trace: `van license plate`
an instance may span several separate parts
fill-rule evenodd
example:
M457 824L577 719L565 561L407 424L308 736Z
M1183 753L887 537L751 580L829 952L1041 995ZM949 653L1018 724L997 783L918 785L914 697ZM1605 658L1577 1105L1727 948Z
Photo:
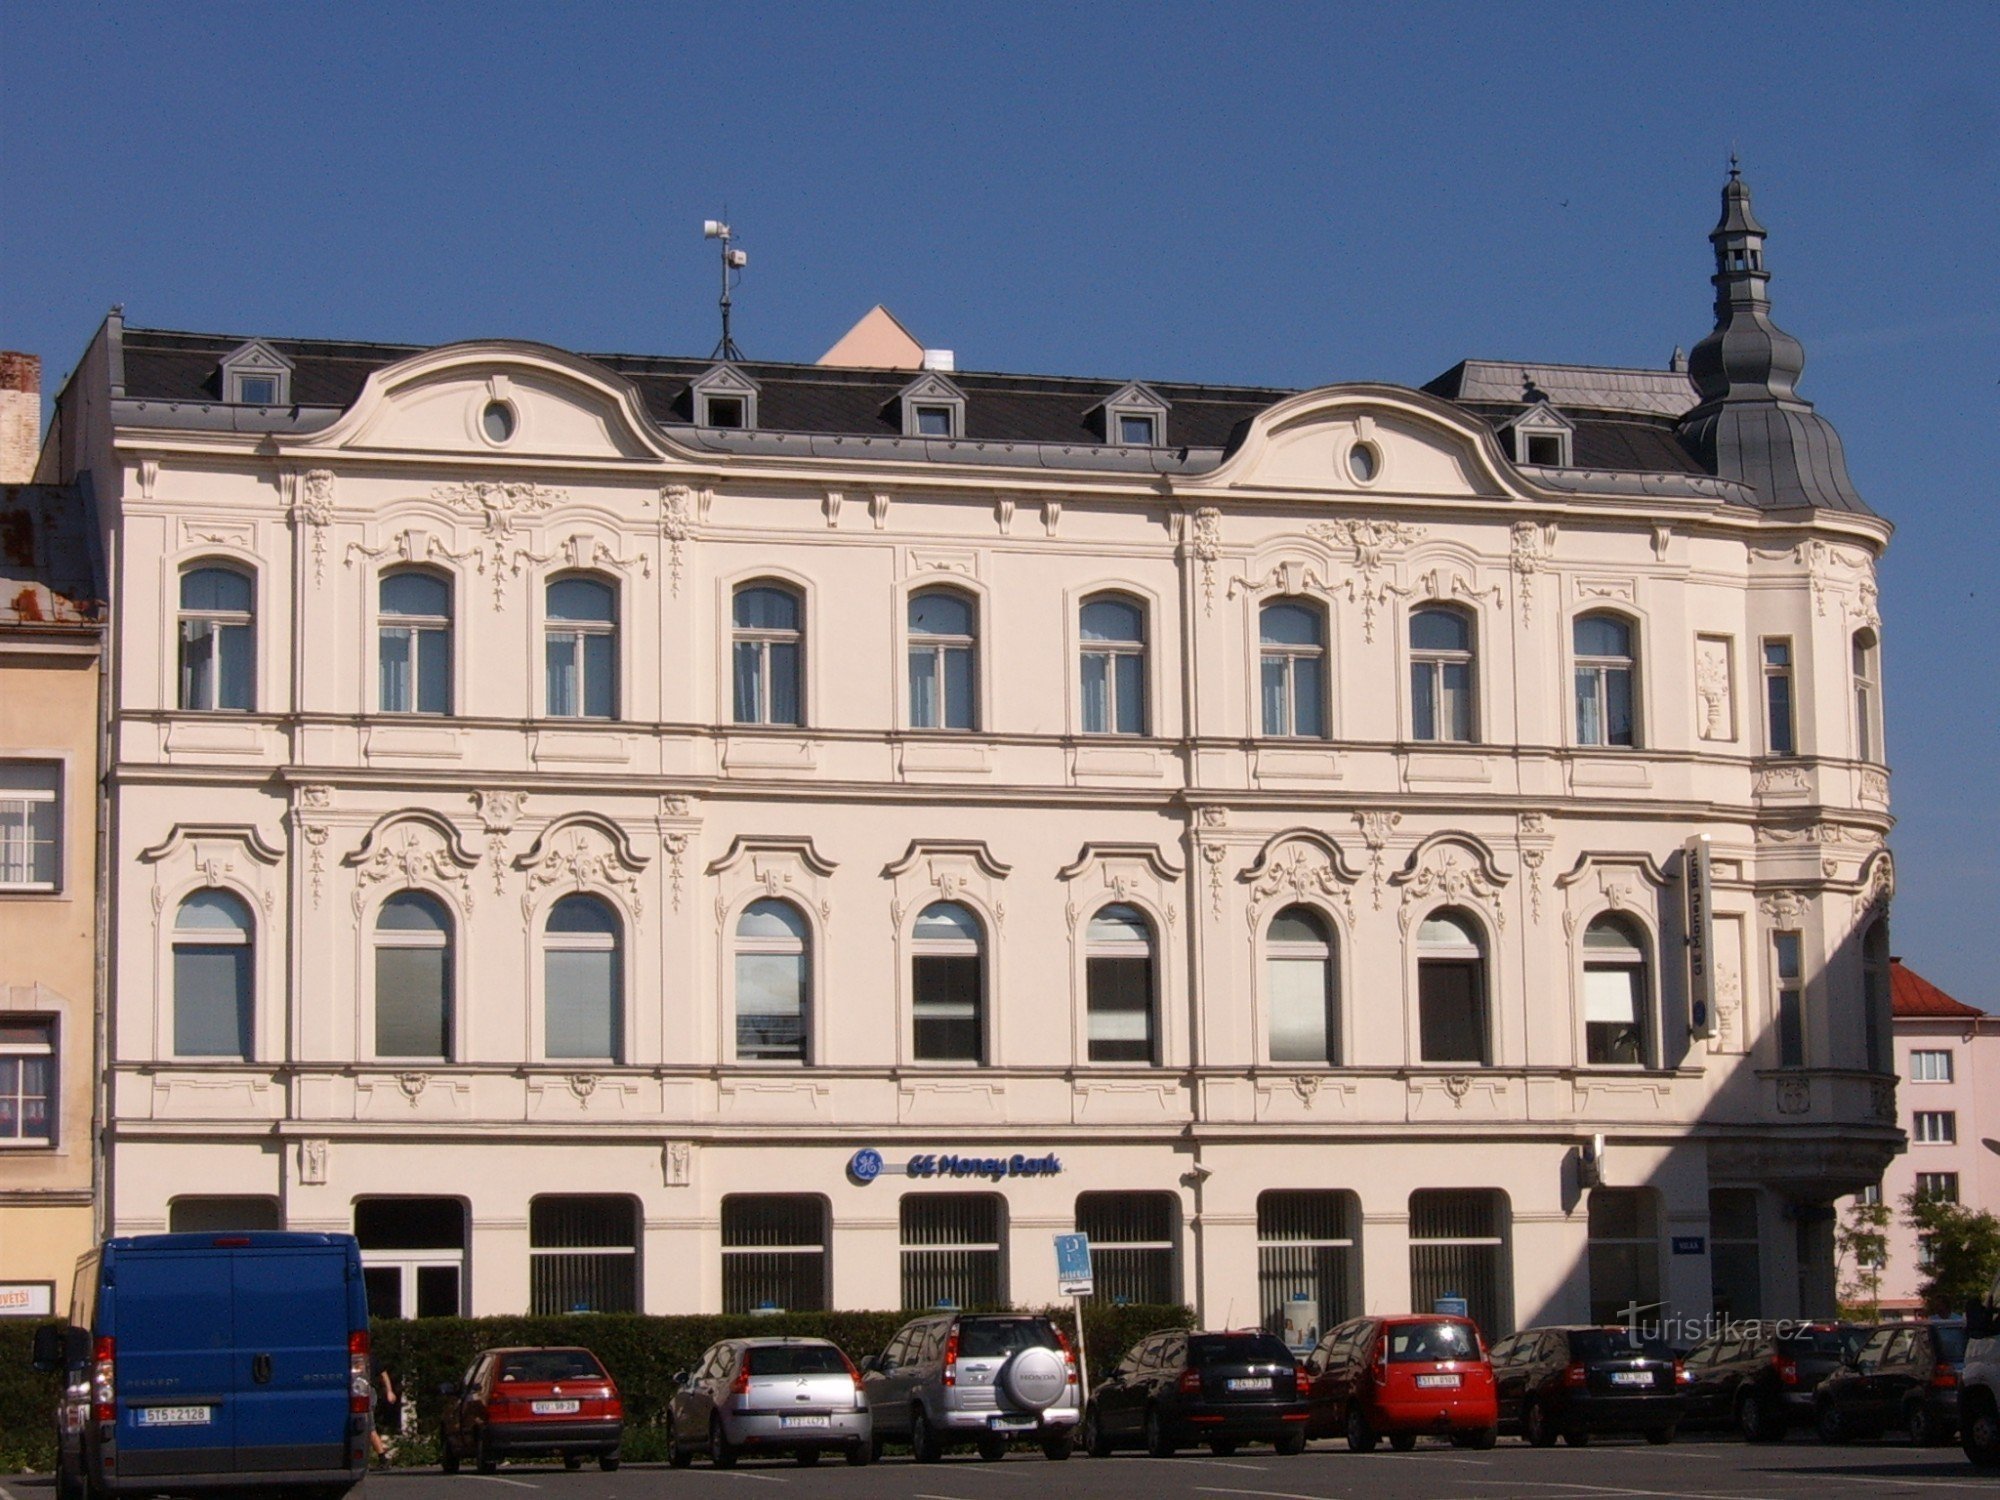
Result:
M1654 1382L1652 1373L1648 1371L1618 1371L1612 1373L1612 1384L1622 1386L1651 1386Z
M786 1429L829 1429L832 1421L828 1415L804 1415L792 1416L788 1415L781 1418L781 1426Z
M1226 1380L1226 1389L1231 1392L1269 1390L1271 1385L1269 1378L1230 1378Z
M1014 1432L1035 1430L1036 1422L1031 1418L1010 1418L997 1416L989 1419L989 1429L995 1431Z
M212 1419L212 1410L209 1406L135 1407L135 1420L137 1425L144 1427L184 1426L209 1425Z
M574 1414L580 1412L580 1400L544 1400L531 1402L531 1411L533 1415L561 1415Z
M1415 1382L1418 1388L1458 1388L1461 1384L1461 1375L1454 1373L1438 1374L1418 1375Z

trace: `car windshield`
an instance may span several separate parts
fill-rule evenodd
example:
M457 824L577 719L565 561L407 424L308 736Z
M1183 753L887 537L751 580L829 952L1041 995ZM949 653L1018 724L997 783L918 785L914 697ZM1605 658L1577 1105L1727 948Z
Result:
M1617 1329L1594 1329L1571 1332L1568 1337L1573 1358L1583 1361L1639 1357L1650 1359L1671 1360L1674 1356L1663 1340Z
M1939 1360L1956 1363L1964 1360L1967 1344L1967 1329L1963 1326L1940 1326L1935 1328Z
M1470 1325L1457 1322L1441 1321L1392 1326L1386 1334L1389 1363L1474 1359L1479 1356Z
M1188 1339L1189 1363L1195 1366L1223 1364L1275 1364L1288 1366L1294 1363L1294 1356L1282 1341L1270 1334L1196 1334Z
M958 1329L958 1353L961 1358L988 1358L1007 1355L1029 1348L1058 1348L1058 1343L1052 1326L1039 1319L982 1319L962 1322Z
M500 1381L538 1384L570 1380L605 1378L603 1368L588 1350L536 1350L503 1357L498 1377Z
M754 1347L748 1351L748 1373L759 1376L831 1374L847 1374L848 1364L839 1350L828 1345L789 1345L781 1346Z

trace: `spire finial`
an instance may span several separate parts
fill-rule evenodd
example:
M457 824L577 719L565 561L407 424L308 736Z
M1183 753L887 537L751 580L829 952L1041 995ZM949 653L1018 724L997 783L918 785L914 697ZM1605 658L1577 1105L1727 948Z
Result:
M1729 174L1731 181L1740 180L1739 157L1733 146L1729 155Z

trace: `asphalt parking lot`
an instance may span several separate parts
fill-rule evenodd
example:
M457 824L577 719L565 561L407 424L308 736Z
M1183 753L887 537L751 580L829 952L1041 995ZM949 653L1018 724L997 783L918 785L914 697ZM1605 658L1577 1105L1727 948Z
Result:
M723 1473L701 1464L677 1472L660 1465L629 1465L612 1474L564 1471L559 1464L509 1464L495 1476L444 1476L434 1469L389 1470L373 1474L353 1500L483 1500L506 1500L507 1492L541 1491L547 1500L658 1500L662 1498L803 1500L819 1495L854 1500L1178 1500L1645 1500L1802 1500L1806 1497L1936 1497L1949 1493L1995 1495L1994 1475L1973 1470L1955 1447L1918 1449L1902 1443L1871 1443L1832 1449L1804 1439L1764 1448L1724 1439L1685 1438L1665 1448L1602 1440L1587 1448L1532 1449L1511 1438L1480 1454L1426 1441L1411 1453L1352 1454L1339 1444L1319 1443L1295 1459L1251 1447L1226 1460L1193 1451L1168 1460L1132 1455L1051 1463L1030 1449L1013 1452L1004 1462L984 1463L968 1452L922 1467L899 1457L856 1469L832 1459L807 1470L787 1461L746 1461ZM0 1485L0 1500L48 1500L54 1489L46 1476L20 1476Z

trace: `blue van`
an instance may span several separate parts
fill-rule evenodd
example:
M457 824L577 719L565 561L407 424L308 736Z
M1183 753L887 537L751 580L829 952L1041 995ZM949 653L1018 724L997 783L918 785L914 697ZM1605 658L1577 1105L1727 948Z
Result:
M366 1475L372 1418L367 1303L358 1243L344 1234L253 1232L115 1237L79 1260L68 1326L38 1329L33 1359L38 1370L66 1372L66 1391L57 1422L60 1444L56 1490L61 1500L134 1492L196 1494L225 1489L281 1487L304 1500L336 1500Z

